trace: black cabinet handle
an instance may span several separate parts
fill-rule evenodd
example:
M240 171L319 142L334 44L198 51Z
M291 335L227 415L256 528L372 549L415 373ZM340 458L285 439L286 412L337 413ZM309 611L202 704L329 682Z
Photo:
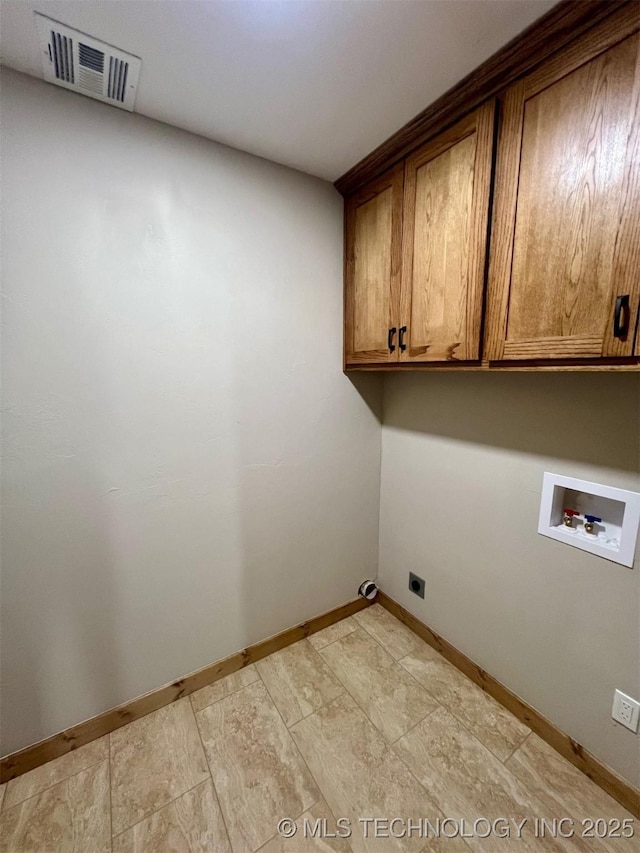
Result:
M616 298L614 314L613 332L613 336L617 338L623 338L627 335L629 328L629 295L621 295Z
M393 343L393 339L397 330L397 327L391 327L388 331L388 348L391 353L395 351L396 347Z
M405 351L407 347L404 341L404 336L407 330L407 326L405 325L400 327L399 334L399 347L401 351Z

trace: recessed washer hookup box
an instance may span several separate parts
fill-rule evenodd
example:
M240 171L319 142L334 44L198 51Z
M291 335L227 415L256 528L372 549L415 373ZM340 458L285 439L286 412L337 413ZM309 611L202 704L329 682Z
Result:
M538 528L538 533L631 568L633 564L640 521L640 493L546 472L544 476Z

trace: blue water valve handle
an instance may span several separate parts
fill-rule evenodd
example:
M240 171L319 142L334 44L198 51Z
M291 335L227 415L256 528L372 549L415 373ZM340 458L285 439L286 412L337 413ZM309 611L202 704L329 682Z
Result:
M603 520L597 516L585 514L584 529L586 533L591 535L595 535L595 524Z

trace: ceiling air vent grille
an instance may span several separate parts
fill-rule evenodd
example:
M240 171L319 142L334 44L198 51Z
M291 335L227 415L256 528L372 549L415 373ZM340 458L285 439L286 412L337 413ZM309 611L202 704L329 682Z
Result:
M45 79L63 87L127 110L133 109L141 64L141 60L136 57L36 13L36 19L42 52Z

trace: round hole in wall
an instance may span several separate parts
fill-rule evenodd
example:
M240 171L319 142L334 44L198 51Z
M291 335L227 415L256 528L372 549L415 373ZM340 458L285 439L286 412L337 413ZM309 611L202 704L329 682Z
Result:
M411 587L412 591L417 592L420 590L420 582L415 579L411 581Z

